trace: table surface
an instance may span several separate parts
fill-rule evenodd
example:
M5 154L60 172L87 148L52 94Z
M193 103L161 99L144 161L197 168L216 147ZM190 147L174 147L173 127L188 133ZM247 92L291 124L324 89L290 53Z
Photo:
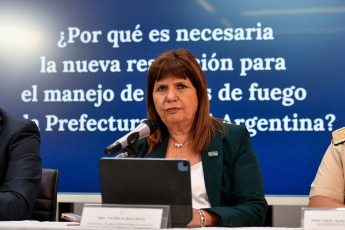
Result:
M58 203L101 203L101 195L98 193L58 193L57 199ZM268 203L268 205L272 205L272 206L276 205L287 206L307 206L309 201L309 197L307 196L292 196L270 195L266 195L265 197Z
M84 230L82 229L89 230L95 229L102 230L100 229L108 230L111 228L95 228L79 226L79 224L71 222L50 222L28 221L1 221L0 224L0 229L23 230L30 229L34 229L41 230L46 229L55 230L53 229L59 230L63 229L74 230ZM299 228L292 228L272 227L245 227L241 228L231 228L231 230L285 230L302 230ZM230 228L212 227L207 227L207 230L225 229L229 229ZM204 230L206 228L193 228L193 230L198 230L202 229ZM174 228L174 230L183 229L185 230L187 228Z

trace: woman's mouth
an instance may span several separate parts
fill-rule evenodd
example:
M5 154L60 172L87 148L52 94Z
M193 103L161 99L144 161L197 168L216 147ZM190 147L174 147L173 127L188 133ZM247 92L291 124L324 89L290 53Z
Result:
M167 112L172 113L176 112L180 110L180 108L174 107L172 108L170 108L166 109Z

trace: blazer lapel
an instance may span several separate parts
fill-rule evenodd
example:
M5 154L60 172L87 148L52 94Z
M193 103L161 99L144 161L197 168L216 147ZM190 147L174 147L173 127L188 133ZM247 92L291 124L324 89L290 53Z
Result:
M206 190L211 206L212 207L221 205L220 204L221 182L222 178L223 162L223 155L222 134L218 133L212 140L208 150L202 152L202 159Z
M168 137L165 137L162 144L158 146L158 148L156 149L149 155L146 154L145 157L150 158L165 158L168 144Z
M202 159L206 190L210 203L212 207L220 205L221 181L222 180L223 156L222 133L218 133L212 140L208 150L202 152ZM145 157L152 158L165 158L168 142L168 137L165 137L162 145L161 145L149 155L145 155Z

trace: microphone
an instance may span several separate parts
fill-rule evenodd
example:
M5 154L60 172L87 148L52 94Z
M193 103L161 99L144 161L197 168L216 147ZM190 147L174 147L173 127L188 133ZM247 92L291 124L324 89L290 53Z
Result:
M139 140L147 137L153 134L154 132L158 127L158 123L156 120L152 119L147 119L149 120L145 120L129 133L116 141L115 142L104 149L104 153L108 155L111 155L117 152L118 152L129 145Z

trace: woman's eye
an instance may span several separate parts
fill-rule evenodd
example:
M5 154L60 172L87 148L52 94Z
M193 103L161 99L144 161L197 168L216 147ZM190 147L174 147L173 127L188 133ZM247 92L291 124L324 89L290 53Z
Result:
M161 92L165 90L167 88L164 86L159 86L156 90L157 92Z
M187 87L186 86L182 84L178 84L177 88L179 89L183 89Z

